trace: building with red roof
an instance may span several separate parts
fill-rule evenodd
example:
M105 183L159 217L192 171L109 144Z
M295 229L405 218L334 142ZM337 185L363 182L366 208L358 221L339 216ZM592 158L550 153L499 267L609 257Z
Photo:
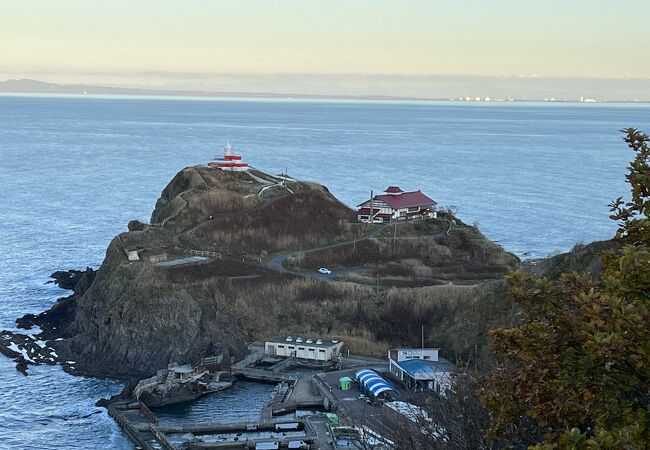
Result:
M404 220L427 217L436 217L436 202L424 194L419 190L410 192L406 192L397 186L390 186L380 195L374 195L368 200L358 205L357 217L359 221L367 223L379 223L388 222L394 220Z

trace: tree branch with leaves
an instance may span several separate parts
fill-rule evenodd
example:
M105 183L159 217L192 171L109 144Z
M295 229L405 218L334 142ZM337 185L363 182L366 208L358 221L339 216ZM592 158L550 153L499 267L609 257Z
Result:
M626 178L631 188L630 200L616 199L611 206L611 218L619 223L615 238L621 245L620 251L607 253L603 258L603 271L597 279L578 273L563 274L558 280L539 279L520 271L509 276L510 294L528 319L524 325L491 331L492 345L500 363L480 394L493 419L491 436L521 443L531 436L531 424L541 432L541 438L530 449L647 449L650 441L650 265L650 154L648 135L630 127L624 131L623 139L634 153Z

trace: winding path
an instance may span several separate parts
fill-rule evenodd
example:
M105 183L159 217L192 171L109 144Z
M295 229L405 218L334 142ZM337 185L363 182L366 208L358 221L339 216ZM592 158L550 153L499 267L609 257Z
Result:
M265 267L280 273L287 273L300 276L309 276L315 278L320 278L330 282L334 281L338 278L351 274L358 273L367 273L372 269L361 267L355 267L338 270L331 275L321 274L315 271L298 271L287 269L284 265L288 258L294 255L299 254L312 253L318 251L339 247L352 244L376 237L380 233L391 226L398 226L402 224L412 223L412 221L405 221L407 222L390 223L379 226L369 234L360 238L347 241L343 241L303 250L283 252L275 256L266 262ZM426 238L431 239L447 236L451 230L452 224L450 223L449 229L426 236L416 236L397 238L401 240Z
M295 251L296 250L281 253L281 254L275 256L266 263L267 268L283 273L290 273L303 276L308 275L329 279L332 276L323 275L318 273L310 274L291 270L284 267L284 264L289 257L296 254L304 254L351 244L371 238L377 235L387 228L391 224L386 224L378 227L366 236L356 239L328 244L303 250Z

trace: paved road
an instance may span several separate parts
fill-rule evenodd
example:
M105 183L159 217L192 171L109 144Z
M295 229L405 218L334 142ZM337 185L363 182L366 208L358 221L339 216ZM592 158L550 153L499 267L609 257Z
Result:
M349 390L345 391L341 390L338 386L338 381L341 376L348 376L354 379L354 375L359 368L326 373L322 380L330 387L330 391L337 400L340 406L344 409L348 419L355 425L359 426L364 425L368 426L376 432L378 432L386 436L390 436L392 431L387 425L384 417L385 412L381 401L376 400L372 401L362 393L359 382L352 382ZM382 367L387 370L387 365L385 362ZM372 368L379 370L378 366Z
M384 230L392 225L398 225L409 223L405 221L391 224L385 224L378 227L369 234L356 240L344 241L299 251L293 251L277 255L271 259L266 263L266 267L272 270L283 273L289 273L301 276L307 276L324 279L329 282L333 282L346 276L352 274L359 274L371 272L373 269L361 267L355 267L336 270L333 270L331 275L322 274L316 271L298 271L285 268L285 263L289 257L300 253L304 254L338 247L348 245L375 237ZM426 236L415 236L396 238L399 239L436 239L448 235L451 229L451 225L449 230L436 233Z
M363 273L368 272L372 269L358 267L343 269L335 271L330 275L321 274L316 271L296 271L288 269L284 266L285 263L290 256L301 253L305 254L347 245L362 241L373 237L380 233L391 224L386 224L378 227L366 236L354 240L344 241L299 251L293 251L277 255L266 263L266 267L272 270L283 273L289 273L301 276L310 276L316 278L321 278L327 281L333 282L338 278L343 277L352 273Z
M318 271L297 271L288 269L283 265L289 257L295 253L290 253L288 254L281 254L271 259L266 265L266 267L272 270L283 273L288 273L300 276L307 276L322 279L329 282L333 282L346 276L357 272L357 274L370 272L373 269L360 267L340 269L338 270L332 270L332 274L328 275L319 273ZM312 249L308 251L315 251L321 249Z
M315 389L310 377L300 379L294 384L293 389L287 401L288 402L302 403L309 402L321 402L322 405L322 399L319 394Z

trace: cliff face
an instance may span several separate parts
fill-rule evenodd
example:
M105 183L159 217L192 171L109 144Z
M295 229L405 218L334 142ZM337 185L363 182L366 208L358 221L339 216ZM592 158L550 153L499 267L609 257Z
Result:
M150 225L134 222L108 246L105 260L94 277L87 275L74 295L40 316L24 318L22 325L39 324L44 335L68 370L77 373L128 379L147 377L170 362L192 363L205 356L223 354L226 360L246 354L246 342L286 333L335 336L347 342L352 352L382 355L388 345L409 344L418 338L423 323L433 346L446 339L433 331L457 323L464 305L496 315L485 323L506 323L512 320L512 310L480 306L493 302L493 296L476 293L494 290L487 283L517 267L519 260L482 236L476 229L445 218L391 228L355 223L353 212L331 195L324 186L258 172L232 173L205 167L194 167L181 170L164 189L153 212ZM315 277L314 267L331 266L338 272L338 282ZM473 341L454 348L454 352L475 351ZM287 259L290 269L270 262L278 257Z
M245 350L242 328L235 317L227 311L217 311L217 305L211 293L205 286L190 284L186 285L168 282L152 264L132 263L126 262L117 238L109 246L106 258L93 283L83 296L76 299L76 314L64 332L71 338L61 341L56 347L62 357L76 362L75 367L78 372L122 378L146 376L158 369L167 366L168 362L193 363L205 355L220 354L243 354Z

